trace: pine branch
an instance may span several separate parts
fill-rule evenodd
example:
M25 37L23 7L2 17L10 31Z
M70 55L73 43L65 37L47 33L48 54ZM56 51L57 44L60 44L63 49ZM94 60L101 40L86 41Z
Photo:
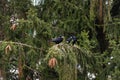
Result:
M24 46L35 49L42 50L44 49L42 48L35 47L27 44L25 44L20 42L16 42L6 41L0 41L0 45L1 43L12 44Z
M41 73L37 70L30 67L26 65L24 65L24 66L32 71L37 73L39 74Z

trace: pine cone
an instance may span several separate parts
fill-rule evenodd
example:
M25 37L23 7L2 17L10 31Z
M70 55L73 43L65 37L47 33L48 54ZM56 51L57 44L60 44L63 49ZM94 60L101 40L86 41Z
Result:
M52 68L57 64L57 59L55 58L51 58L49 61L48 65Z
M11 30L15 30L16 28L16 24L13 24L10 28Z
M5 49L5 53L7 54L9 50L10 52L12 50L10 45L7 45Z

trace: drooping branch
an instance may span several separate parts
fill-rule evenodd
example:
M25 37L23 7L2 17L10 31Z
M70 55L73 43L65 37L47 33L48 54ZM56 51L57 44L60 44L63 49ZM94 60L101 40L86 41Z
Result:
M44 50L41 48L35 47L24 43L18 42L5 41L0 41L0 45L1 43L12 44L24 46L35 49L40 50Z

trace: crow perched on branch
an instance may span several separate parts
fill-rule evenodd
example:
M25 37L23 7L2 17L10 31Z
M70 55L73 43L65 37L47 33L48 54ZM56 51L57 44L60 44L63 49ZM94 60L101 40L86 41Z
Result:
M67 43L70 43L72 40L72 36L71 36L67 39Z
M64 37L62 36L60 36L54 39L52 39L52 43L53 42L57 44L58 44L62 42Z
M73 45L77 42L77 40L76 36L71 36L67 39L67 43L70 43L70 41ZM71 42L71 41L72 41L73 42Z
M77 41L77 40L76 36L72 36L73 41L72 42L73 46Z

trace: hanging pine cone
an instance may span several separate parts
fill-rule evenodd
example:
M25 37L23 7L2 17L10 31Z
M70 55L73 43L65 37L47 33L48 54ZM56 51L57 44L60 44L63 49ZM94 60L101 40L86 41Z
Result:
M11 30L15 30L16 28L16 24L13 24L10 28Z
M7 54L9 50L10 52L12 50L10 45L7 45L5 49L5 53Z
M51 58L48 63L49 67L53 68L57 63L57 59L55 58Z

